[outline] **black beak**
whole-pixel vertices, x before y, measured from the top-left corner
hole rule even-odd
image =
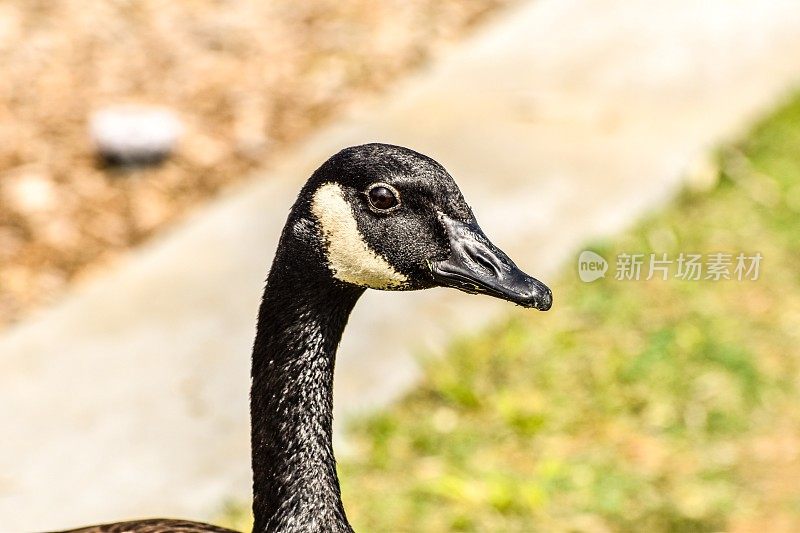
[[[546,285],[520,270],[508,256],[489,241],[475,221],[468,224],[454,220],[440,213],[440,219],[447,233],[450,242],[451,252],[447,259],[429,263],[435,281],[442,286],[456,288],[465,292],[485,294],[509,301],[527,308],[534,308],[544,311],[550,309],[552,302],[552,292]]]

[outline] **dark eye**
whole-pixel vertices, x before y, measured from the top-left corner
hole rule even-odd
[[[400,204],[395,191],[383,185],[378,185],[371,188],[368,193],[368,197],[371,205],[376,209],[381,210],[388,210]]]

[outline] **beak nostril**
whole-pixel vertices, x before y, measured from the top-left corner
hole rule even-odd
[[[494,273],[495,276],[500,277],[501,273],[498,267],[488,258],[481,253],[478,252],[473,255],[473,259],[480,265],[489,271]]]

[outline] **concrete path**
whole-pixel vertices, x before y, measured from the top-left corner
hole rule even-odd
[[[190,218],[180,227],[136,253],[116,271],[77,290],[61,304],[0,338],[0,531],[28,531],[150,515],[208,519],[225,497],[248,497],[249,482],[247,399],[249,354],[257,302],[278,234],[299,185],[322,160],[343,146],[377,140],[407,145],[436,157],[457,178],[487,233],[527,270],[546,279],[586,237],[618,230],[647,208],[671,195],[691,161],[775,99],[800,75],[800,3],[795,1],[693,0],[538,0],[511,11],[426,73],[309,141],[271,170]],[[386,403],[414,381],[413,353],[422,349],[437,350],[452,333],[479,327],[499,314],[521,311],[480,298],[439,289],[417,294],[368,294],[357,308],[341,350],[336,387],[338,421],[350,413]]]

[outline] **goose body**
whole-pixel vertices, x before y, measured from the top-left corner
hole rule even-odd
[[[332,445],[333,376],[336,350],[353,307],[367,288],[386,290],[412,290],[443,286],[495,296],[529,308],[548,310],[553,300],[549,288],[523,272],[483,234],[454,180],[439,163],[407,148],[382,144],[369,144],[347,148],[331,157],[307,180],[289,214],[267,281],[259,313],[252,358],[251,404],[254,532],[352,532],[342,504]],[[71,531],[85,533],[186,533],[231,531],[207,524],[177,520],[155,519],[94,526]]]

